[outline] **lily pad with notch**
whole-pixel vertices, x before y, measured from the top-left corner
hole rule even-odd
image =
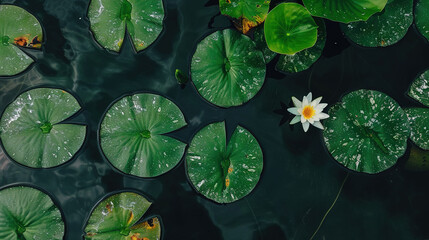
[[[359,172],[372,173],[379,173],[393,166],[404,153],[407,147],[407,140],[410,134],[410,128],[406,114],[401,108],[397,102],[385,94],[374,90],[359,90],[350,93],[343,97],[341,102],[336,104],[330,108],[329,113],[330,118],[324,121],[325,129],[323,133],[325,143],[329,151],[335,160],[349,169]]]
[[[25,10],[17,6],[9,5],[0,5],[0,76],[12,76],[22,72],[28,68],[34,61],[33,59],[20,49],[20,47],[25,47],[29,48],[40,49],[43,41],[43,30],[38,20],[32,15]]]
[[[317,0],[303,0],[304,5],[311,13],[314,16],[325,18],[333,21],[345,23],[353,22],[358,21],[365,21],[369,18],[374,14],[383,10],[388,0],[323,0],[325,1]]]
[[[408,95],[412,98],[421,103],[427,107],[429,107],[429,70],[427,70],[417,78],[412,83],[408,92]]]
[[[5,152],[15,161],[23,165],[34,168],[48,168],[57,166],[70,160],[79,151],[83,144],[86,136],[86,125],[64,123],[62,122],[76,114],[82,108],[77,100],[69,93],[61,89],[47,88],[37,88],[25,92],[18,96],[4,111],[1,117],[0,124],[0,136]]]
[[[256,95],[264,83],[266,71],[266,67],[263,55],[261,51],[257,49],[256,44],[248,37],[236,31],[229,29],[215,32],[203,39],[198,45],[192,59],[191,68],[191,78],[196,88],[203,98],[212,103],[218,106],[225,107],[238,106],[244,104]]]
[[[126,31],[129,33],[134,46],[137,52],[143,50],[153,43],[157,39],[163,28],[164,13],[164,9],[162,0],[146,0],[142,1],[136,0],[91,0],[88,11],[88,17],[90,21],[90,27],[97,42],[103,47],[112,51],[119,52],[122,46],[125,36]]]
[[[429,109],[425,108],[407,108],[409,109],[405,109],[405,111],[408,117],[409,122],[411,129],[411,133],[410,138],[416,145],[422,149],[427,150],[429,150]]]
[[[236,28],[245,34],[251,29],[259,25],[264,22],[267,16],[269,9],[271,0],[219,0],[219,6],[221,14],[229,16],[233,18]]]
[[[315,18],[316,23],[318,26],[317,40],[314,46],[310,48],[305,49],[295,54],[291,55],[280,55],[279,60],[276,65],[276,70],[287,73],[295,73],[303,71],[309,68],[319,59],[322,54],[326,41],[327,34],[326,33],[326,27],[323,19],[319,18]]]
[[[90,240],[104,240],[108,239],[129,240],[159,240],[161,237],[161,225],[159,217],[151,217],[145,220],[142,219],[152,203],[148,201],[145,197],[133,192],[122,192],[110,196],[104,199],[97,204],[90,216],[86,225],[84,238]]]
[[[417,2],[415,8],[414,16],[415,20],[415,24],[419,32],[428,40],[429,40],[429,0],[417,0]]]
[[[389,0],[383,11],[372,16],[366,21],[354,22],[347,24],[341,24],[341,27],[346,36],[352,41],[362,46],[369,47],[386,47],[395,44],[405,36],[409,28],[413,22],[413,0]]]
[[[219,203],[230,203],[238,200],[248,195],[255,187],[259,181],[263,166],[263,153],[255,137],[246,129],[240,126],[236,128],[228,144],[226,140],[225,122],[216,122],[208,125],[199,131],[194,137],[187,152],[186,161],[187,173],[190,181],[196,190],[207,198]]]
[[[270,50],[277,53],[292,55],[298,52],[311,47],[314,46],[317,40],[317,31],[318,26],[308,10],[301,5],[296,3],[282,3],[278,5],[270,11],[264,24],[264,32],[267,45]]]
[[[0,192],[0,239],[15,240],[47,239],[54,240],[63,240],[65,228],[61,212],[49,196],[43,192],[34,188],[25,186],[13,186],[2,189]]]
[[[177,130],[185,126],[186,122],[184,116],[178,107],[173,102],[168,99],[158,95],[147,93],[140,93],[123,97],[108,108],[101,122],[99,133],[101,149],[109,162],[116,168],[124,173],[140,177],[155,177],[167,172],[174,168],[180,161],[184,153],[186,144],[164,134]]]

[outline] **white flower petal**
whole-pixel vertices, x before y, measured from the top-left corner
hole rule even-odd
[[[293,97],[292,98],[293,104],[296,106],[294,107],[301,108],[302,105],[301,100],[300,102],[297,98]]]
[[[309,128],[309,124],[310,126],[309,122],[305,122],[302,124],[304,132],[307,132]]]
[[[304,107],[308,105],[309,103],[306,95],[305,97],[304,95],[302,103],[302,107]]]
[[[310,118],[309,120],[308,118],[308,122],[311,124],[315,123],[314,122],[314,118]]]
[[[301,123],[307,122],[306,121],[306,120],[304,116],[302,114],[301,117]]]
[[[319,113],[318,116],[319,119],[325,119],[329,118],[329,115],[325,113],[321,112],[323,113]]]
[[[317,98],[311,102],[311,106],[313,106],[314,107],[318,105],[322,99],[322,97],[319,97]]]
[[[292,108],[288,108],[287,111],[295,115],[299,115],[301,114],[297,111],[298,109],[294,107]]]
[[[307,99],[309,103],[312,101],[312,94],[310,91],[308,95],[307,94]]]
[[[300,116],[296,116],[291,120],[290,125],[296,124],[296,123],[300,122],[300,118],[302,118]]]
[[[320,121],[315,121],[312,125],[318,128],[323,130],[324,128],[322,124],[321,125]]]
[[[323,109],[329,104],[323,103],[318,104],[316,107],[315,105],[315,109],[316,111],[320,109],[323,111]]]

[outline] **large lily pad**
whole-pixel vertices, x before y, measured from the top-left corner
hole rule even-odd
[[[255,42],[258,49],[261,50],[264,56],[265,62],[267,64],[273,60],[277,55],[278,54],[274,52],[269,49],[266,43],[264,31],[264,25],[261,25],[257,27],[254,32],[254,42]]]
[[[411,128],[411,132],[410,139],[419,147],[425,150],[429,150],[429,109],[425,108],[410,108],[405,110],[406,113],[408,117],[409,123]]]
[[[149,46],[157,39],[163,28],[164,10],[162,0],[91,0],[88,11],[88,15],[91,25],[91,29],[97,42],[104,48],[114,51],[119,52],[125,38],[126,29],[131,37],[134,46],[137,51],[141,51]]]
[[[113,104],[107,111],[102,121],[100,128],[100,144],[103,152],[112,165],[122,172],[140,177],[153,177],[158,176],[174,168],[180,161],[184,153],[186,144],[171,137],[163,135],[181,128],[187,124],[182,113],[178,107],[171,101],[158,95],[146,93],[142,93],[129,96],[125,96]]]
[[[318,26],[317,40],[315,45],[311,48],[305,49],[295,54],[291,55],[280,55],[279,60],[276,65],[276,70],[288,73],[294,73],[303,71],[311,67],[313,63],[314,63],[319,59],[322,54],[326,41],[326,27],[323,19],[317,18],[316,22]]]
[[[219,5],[221,13],[224,15],[231,16],[234,20],[235,26],[242,32],[246,34],[249,30],[257,26],[263,22],[266,18],[268,13],[271,0],[219,0]]]
[[[415,9],[414,18],[415,16],[415,23],[417,28],[422,35],[428,40],[429,40],[429,0],[418,0]]]
[[[202,40],[198,45],[192,59],[191,68],[192,80],[199,93],[208,101],[216,105],[223,107],[237,106],[245,103],[255,96],[262,86],[265,79],[266,68],[264,58],[262,52],[258,50],[254,42],[248,37],[230,29],[215,32]]]
[[[210,124],[202,129],[194,136],[187,153],[186,162],[188,176],[192,184],[199,193],[212,200],[219,203],[230,203],[238,200],[249,194],[255,187],[260,177],[263,166],[263,153],[255,137],[247,130],[240,126],[236,128],[228,144],[226,142],[226,132],[224,122]]]
[[[40,49],[43,36],[43,32],[39,21],[32,15],[25,10],[19,7],[11,5],[0,5],[0,76],[10,76],[15,75],[25,70],[35,61],[18,47],[26,47]]]
[[[314,17],[315,16],[325,18],[334,21],[346,23],[357,21],[365,21],[374,14],[383,10],[388,0],[322,0],[303,0],[304,4]]]
[[[352,41],[362,46],[369,47],[385,47],[396,43],[403,38],[406,34],[413,21],[413,0],[389,0],[385,8],[381,13],[377,13],[364,22],[355,22],[341,25],[343,31],[348,37]]]
[[[302,5],[295,3],[283,3],[278,5],[268,14],[264,27],[266,43],[270,50],[278,53],[291,55],[308,48],[313,47],[317,40],[317,29],[318,27],[310,13]]]
[[[61,89],[41,88],[36,88],[23,93],[4,110],[0,122],[0,137],[5,150],[11,158],[19,163],[29,167],[38,168],[47,168],[57,166],[68,161],[76,154],[83,144],[86,134],[86,126],[75,124],[67,124],[62,122],[77,113],[81,107],[75,98],[69,93]]]
[[[50,197],[46,194],[34,188],[22,186],[15,186],[6,188],[0,191],[0,239],[9,240],[29,240],[38,239],[61,240],[63,239],[65,229],[61,213]]]
[[[408,92],[408,95],[417,101],[428,107],[429,107],[429,70],[427,70],[417,78],[412,83]]]
[[[151,217],[147,220],[141,221],[141,219],[152,204],[145,197],[133,192],[123,192],[108,197],[99,203],[92,212],[85,228],[85,239],[98,240],[105,240],[109,239],[116,240],[159,240],[161,236],[161,227],[160,220],[156,217]]]
[[[410,134],[410,128],[406,114],[400,107],[397,102],[385,94],[377,91],[369,90],[358,90],[346,95],[341,102],[333,106],[329,111],[330,118],[325,121],[324,139],[328,150],[339,163],[354,171],[369,173],[376,173],[384,171],[394,165],[399,157],[405,153],[408,138]]]

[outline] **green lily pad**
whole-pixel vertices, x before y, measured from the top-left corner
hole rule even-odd
[[[22,186],[15,186],[6,188],[0,191],[0,239],[9,240],[26,240],[39,239],[62,240],[64,235],[65,228],[61,213],[50,197],[46,194],[34,188]]]
[[[133,42],[133,44],[137,52],[146,48],[150,45],[157,39],[163,28],[164,9],[162,0],[91,0],[88,11],[88,15],[90,22],[92,31],[97,42],[103,47],[112,51],[119,52],[124,41],[126,29],[128,32]]]
[[[314,46],[317,40],[317,25],[310,13],[302,5],[295,3],[283,3],[278,5],[268,14],[264,27],[265,37],[267,45],[271,51],[283,54],[291,55],[308,48]]]
[[[142,221],[140,220],[144,215],[151,205],[151,202],[139,194],[132,192],[122,192],[108,197],[97,204],[95,208],[92,212],[85,228],[85,239],[98,240],[105,240],[109,239],[116,240],[159,240],[161,236],[161,227],[160,220],[156,217],[152,217],[147,220]]]
[[[264,25],[261,25],[257,27],[254,32],[254,42],[255,42],[258,49],[261,50],[264,56],[265,62],[267,64],[273,60],[277,55],[278,54],[274,52],[269,49],[266,43],[264,31]]]
[[[251,29],[255,27],[264,22],[267,16],[269,9],[271,0],[219,0],[219,6],[221,14],[229,16],[233,18],[236,28],[245,34]]]
[[[352,170],[360,172],[371,173],[376,173],[384,171],[394,165],[397,161],[405,152],[407,145],[407,140],[410,134],[410,128],[406,114],[400,107],[397,102],[385,94],[377,91],[369,90],[360,90],[347,94],[342,100],[342,102],[335,104],[329,111],[330,118],[325,121],[324,140],[328,150],[339,163]]]
[[[343,31],[350,40],[362,46],[369,47],[384,47],[392,45],[396,43],[403,38],[406,34],[413,21],[413,0],[389,0],[385,8],[381,13],[377,13],[364,22],[355,22],[341,25]]]
[[[428,171],[429,169],[429,151],[425,151],[419,148],[413,144],[411,144],[411,148],[409,157],[405,164],[405,168],[408,170],[415,171]]]
[[[61,89],[41,88],[36,88],[23,93],[13,102],[6,108],[1,117],[0,124],[0,136],[4,149],[12,159],[21,164],[29,167],[38,168],[47,168],[57,166],[70,160],[78,151],[82,147],[86,134],[86,126],[82,125],[61,123],[65,120],[76,114],[81,108],[76,99],[69,93]]]
[[[263,153],[255,137],[247,130],[240,126],[236,128],[228,144],[226,142],[225,122],[219,122],[208,125],[202,129],[194,136],[187,153],[186,162],[188,176],[192,184],[197,191],[206,197],[218,203],[230,203],[238,200],[249,194],[255,187],[259,180],[263,166]]]
[[[429,70],[427,70],[417,78],[412,83],[408,92],[408,95],[412,98],[426,106],[429,107]]]
[[[242,105],[254,97],[261,88],[265,79],[266,68],[264,58],[262,52],[258,50],[255,43],[248,37],[230,29],[215,32],[202,40],[198,45],[192,59],[191,68],[192,80],[196,88],[203,98],[212,103],[218,106],[227,107]]]
[[[20,73],[29,67],[34,61],[34,60],[21,50],[19,47],[25,47],[39,49],[43,40],[43,32],[39,21],[32,15],[25,10],[19,7],[11,5],[0,5],[0,76],[11,76]]]
[[[411,128],[411,132],[410,139],[419,147],[425,150],[429,150],[429,109],[423,108],[408,108],[410,109],[405,109],[405,111],[408,117],[409,123]]]
[[[288,73],[295,73],[303,71],[311,67],[313,63],[314,63],[319,59],[322,54],[326,41],[326,27],[323,19],[317,18],[316,22],[318,26],[318,31],[316,44],[312,47],[301,51],[295,54],[291,55],[280,55],[279,60],[276,65],[276,70]]]
[[[314,16],[325,18],[334,21],[345,23],[353,22],[358,21],[365,21],[374,14],[383,10],[388,0],[322,0],[303,0],[304,5],[311,13]]]
[[[140,177],[155,177],[167,172],[176,166],[180,161],[184,153],[186,144],[171,137],[162,135],[180,129],[186,125],[185,119],[179,108],[171,101],[158,95],[146,93],[142,93],[129,96],[125,96],[113,104],[107,111],[102,121],[100,128],[100,142],[101,148],[106,157],[113,166],[122,172]]]
[[[429,0],[418,0],[415,9],[414,15],[415,19],[415,23],[418,30],[428,41],[429,39]]]

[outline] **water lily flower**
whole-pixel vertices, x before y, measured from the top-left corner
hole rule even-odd
[[[306,96],[304,96],[302,102],[297,99],[296,97],[291,97],[295,107],[289,108],[287,110],[296,116],[291,120],[290,125],[295,124],[301,121],[303,128],[304,132],[308,131],[310,124],[318,128],[323,130],[324,128],[320,121],[320,120],[324,119],[329,118],[328,114],[322,112],[323,110],[328,104],[324,103],[320,103],[322,97],[317,98],[312,101],[312,94],[311,92]]]

